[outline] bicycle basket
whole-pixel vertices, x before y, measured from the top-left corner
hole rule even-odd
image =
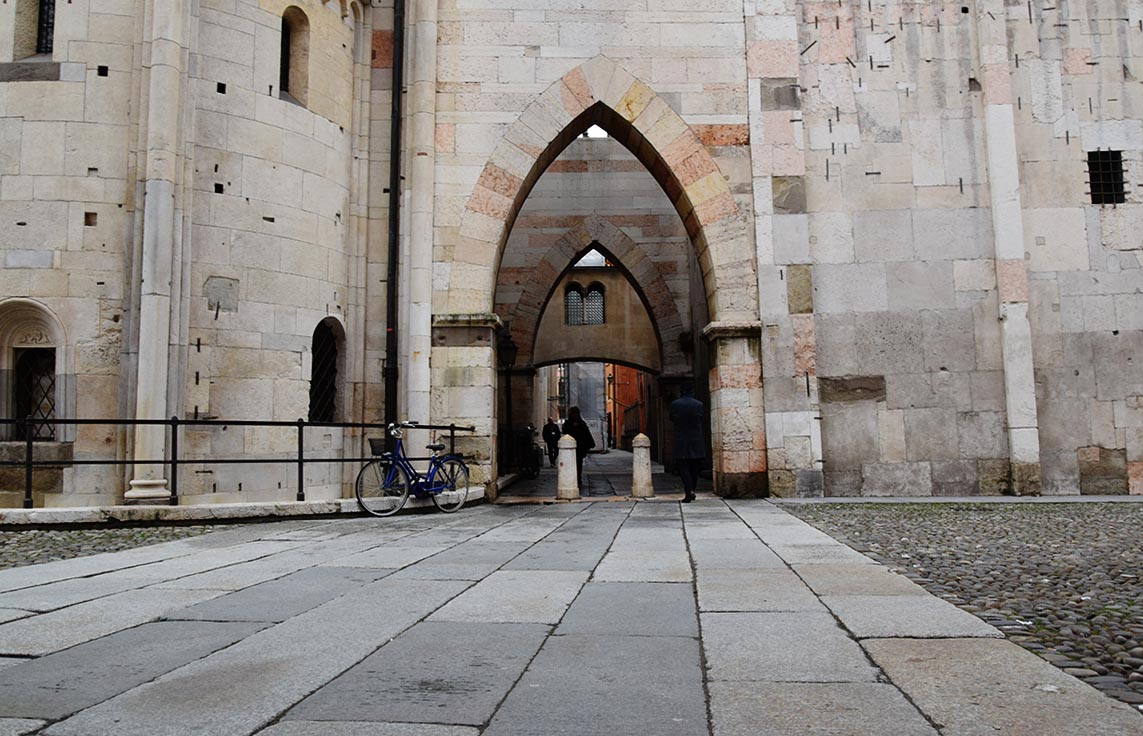
[[[368,440],[371,455],[375,456],[379,456],[386,452],[386,442],[384,438],[367,438]]]

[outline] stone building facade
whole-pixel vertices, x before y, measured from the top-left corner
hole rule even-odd
[[[655,339],[606,346],[607,355],[569,355],[649,368],[665,402],[681,382],[696,381],[710,408],[714,483],[721,495],[932,495],[1143,493],[1143,194],[1143,0],[1080,0],[1043,4],[997,0],[712,0],[701,5],[665,0],[12,0],[0,5],[0,403],[7,417],[38,409],[63,417],[379,420],[385,413],[385,378],[397,376],[399,416],[477,426],[464,444],[479,482],[497,475],[497,428],[542,414],[540,326],[572,263],[591,248],[604,253],[636,293]],[[196,459],[179,479],[184,503],[294,498],[293,476],[280,466],[210,466],[209,457],[285,458],[294,449],[292,432],[233,427],[181,431],[181,449]],[[75,505],[164,498],[169,483],[164,466],[63,466],[36,504]],[[58,427],[41,446],[66,458],[164,459],[171,448],[164,428]],[[331,457],[363,452],[358,433],[312,429],[306,445]],[[313,468],[306,493],[315,499],[344,496],[351,470]],[[547,344],[570,345],[586,333],[554,319]],[[398,334],[398,360],[386,366],[386,334]],[[394,65],[402,67],[400,107],[393,106]],[[397,281],[389,283],[390,240],[398,253]],[[395,325],[386,313],[390,285],[396,289]],[[503,365],[508,337],[518,351],[512,366]],[[399,166],[399,191],[389,191],[393,158]],[[0,451],[10,457],[15,428],[9,427]],[[608,137],[582,137],[594,125]]]

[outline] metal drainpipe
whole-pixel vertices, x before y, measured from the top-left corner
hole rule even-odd
[[[400,172],[402,152],[402,117],[405,23],[404,16],[405,0],[394,0],[394,24],[391,120],[391,138],[389,190],[389,211],[387,281],[385,385],[385,421],[386,425],[398,422],[398,268],[401,179]],[[386,435],[387,443],[391,439]]]

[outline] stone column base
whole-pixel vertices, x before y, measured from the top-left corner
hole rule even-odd
[[[720,497],[733,499],[746,498],[770,498],[770,484],[767,471],[759,472],[731,473],[721,473],[716,475],[715,494]]]
[[[159,479],[137,479],[130,481],[130,489],[125,492],[124,499],[126,504],[152,505],[170,503],[170,492],[167,487],[167,479]]]

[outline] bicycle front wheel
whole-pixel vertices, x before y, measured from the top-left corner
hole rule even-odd
[[[469,475],[467,468],[463,462],[457,458],[447,458],[437,467],[433,485],[442,487],[439,493],[433,493],[432,498],[434,503],[442,512],[449,513],[455,512],[463,506],[468,497]]]
[[[355,484],[355,494],[361,509],[372,515],[381,517],[393,515],[400,511],[409,495],[410,485],[406,474],[402,468],[380,460],[374,460],[367,463],[358,474]]]

